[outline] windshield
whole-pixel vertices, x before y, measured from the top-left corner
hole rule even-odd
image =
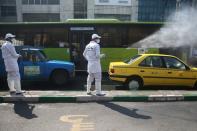
[[[48,60],[48,59],[45,53],[43,52],[45,51],[40,50],[39,53],[38,53],[41,60],[46,60],[44,61]]]
[[[135,61],[135,60],[141,56],[142,55],[136,55],[130,58],[130,59],[125,61],[125,63],[130,64]]]

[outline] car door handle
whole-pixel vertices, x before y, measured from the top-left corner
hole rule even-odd
[[[140,70],[140,72],[146,72],[144,70]]]
[[[168,74],[172,74],[172,72],[168,72]]]

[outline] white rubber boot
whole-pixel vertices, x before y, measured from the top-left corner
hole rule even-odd
[[[14,80],[7,80],[8,85],[10,92],[15,92],[16,91],[14,87]]]
[[[90,88],[91,90],[91,83],[87,83],[87,94],[90,95],[91,93]]]
[[[16,80],[14,81],[16,92],[17,93],[22,93],[21,88],[21,84],[20,80]]]
[[[96,94],[101,94],[101,82],[95,82]]]

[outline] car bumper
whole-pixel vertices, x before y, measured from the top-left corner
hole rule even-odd
[[[110,79],[114,81],[121,82],[123,83],[126,82],[127,77],[125,76],[114,75],[110,75]]]

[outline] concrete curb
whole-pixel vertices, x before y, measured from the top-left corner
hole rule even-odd
[[[183,101],[184,100],[184,96],[182,95],[149,95],[148,100],[149,101]]]
[[[7,95],[7,96],[0,97],[0,103],[10,103],[20,101],[30,102],[47,103],[54,103],[63,102],[67,103],[84,102],[111,102],[109,101],[118,102],[162,102],[179,101],[197,101],[197,95],[158,95],[140,96],[113,96],[115,97],[107,96],[102,97],[96,96],[88,96],[84,95],[78,96],[42,96],[34,95],[16,96],[11,96]]]
[[[0,97],[0,103],[3,103],[4,101],[3,97]]]
[[[113,100],[111,101],[125,102],[147,102],[148,100],[148,96],[117,96],[113,97]]]
[[[43,96],[39,97],[39,98],[37,102],[44,103],[48,103],[63,102],[77,102],[76,98],[77,100],[77,97],[73,97],[61,96]]]
[[[197,96],[195,95],[185,95],[184,97],[184,101],[197,101]]]
[[[78,96],[76,100],[78,101],[76,102],[104,102],[113,101],[113,97],[109,97],[105,96],[101,97],[97,96]]]

